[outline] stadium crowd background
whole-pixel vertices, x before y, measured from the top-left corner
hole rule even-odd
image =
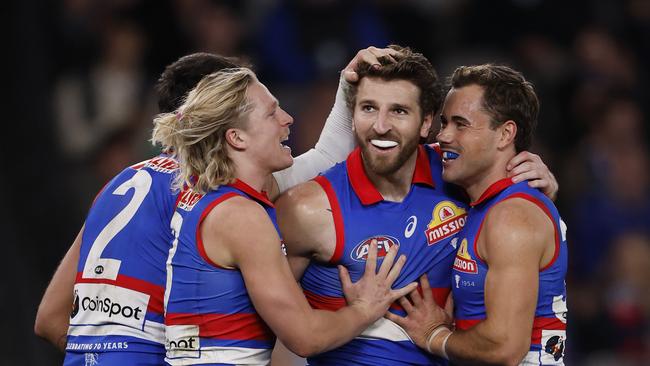
[[[399,0],[355,1],[336,0],[168,1],[140,0],[27,0],[5,3],[10,9],[6,32],[3,115],[7,128],[2,149],[4,160],[0,221],[4,256],[1,267],[2,321],[0,365],[60,365],[61,356],[50,346],[33,335],[32,326],[40,297],[53,271],[74,238],[96,193],[117,171],[156,152],[148,142],[155,105],[152,86],[164,66],[187,53],[202,51],[249,57],[263,81],[295,118],[290,140],[295,156],[313,145],[333,100],[338,73],[359,48],[399,43],[424,53],[443,76],[459,65],[489,62],[506,63],[520,70],[535,84],[542,104],[534,149],[554,171],[561,186],[557,203],[569,229],[570,265],[567,281],[569,313],[568,365],[641,365],[650,363],[650,159],[649,155],[650,77],[650,1],[644,0],[452,0]]]

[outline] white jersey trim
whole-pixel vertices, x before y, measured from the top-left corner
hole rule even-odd
[[[356,338],[365,339],[377,339],[393,341],[412,341],[404,329],[390,320],[383,318],[381,318],[370,326],[359,336]]]
[[[70,325],[68,332],[68,336],[129,336],[146,340],[164,345],[165,343],[165,328],[164,324],[148,320],[145,320],[144,329],[142,330],[115,324],[91,325]]]
[[[241,365],[252,365],[261,366],[270,365],[272,349],[258,349],[235,347],[224,347],[212,346],[210,347],[201,347],[201,349],[193,352],[197,357],[192,357],[188,355],[188,351],[177,352],[168,350],[165,361],[174,366],[191,365],[205,363],[223,363]],[[185,357],[175,358],[173,356],[180,353],[185,354]]]

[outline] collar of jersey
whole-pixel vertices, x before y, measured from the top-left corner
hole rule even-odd
[[[347,161],[347,172],[353,189],[361,201],[363,205],[369,205],[383,201],[383,197],[370,180],[365,171],[362,160],[361,149],[358,147],[349,154]],[[427,153],[423,145],[419,145],[417,151],[416,165],[413,173],[412,184],[424,184],[431,187],[435,187],[432,176]]]
[[[478,205],[495,196],[510,186],[514,184],[511,178],[504,178],[494,183],[487,188],[479,198],[477,201],[470,203],[471,208]]]
[[[234,183],[228,185],[239,190],[245,193],[257,201],[269,207],[274,207],[273,203],[269,199],[265,191],[259,192],[244,182],[238,179],[236,179]]]

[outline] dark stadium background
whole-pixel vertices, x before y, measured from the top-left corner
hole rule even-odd
[[[155,108],[151,87],[165,65],[185,54],[199,50],[250,57],[260,76],[295,119],[290,139],[296,155],[313,145],[333,98],[339,71],[362,46],[396,43],[414,48],[428,56],[441,75],[447,75],[458,65],[491,61],[509,64],[520,70],[535,84],[543,105],[534,150],[541,154],[561,183],[557,203],[570,231],[568,364],[580,365],[650,365],[650,168],[648,148],[650,37],[650,0],[560,0],[413,0],[409,1],[279,0],[230,1],[78,0],[41,1],[27,0],[4,3],[3,96],[2,120],[7,128],[3,134],[0,227],[2,235],[0,365],[58,365],[62,357],[49,345],[32,334],[33,321],[40,297],[55,267],[74,238],[98,189],[123,166],[142,160],[155,151],[147,141]]]

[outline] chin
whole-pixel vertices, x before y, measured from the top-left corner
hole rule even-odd
[[[294,162],[293,157],[289,156],[288,158],[281,160],[283,161],[279,164],[278,165],[274,171],[279,171],[283,170],[292,166]]]

